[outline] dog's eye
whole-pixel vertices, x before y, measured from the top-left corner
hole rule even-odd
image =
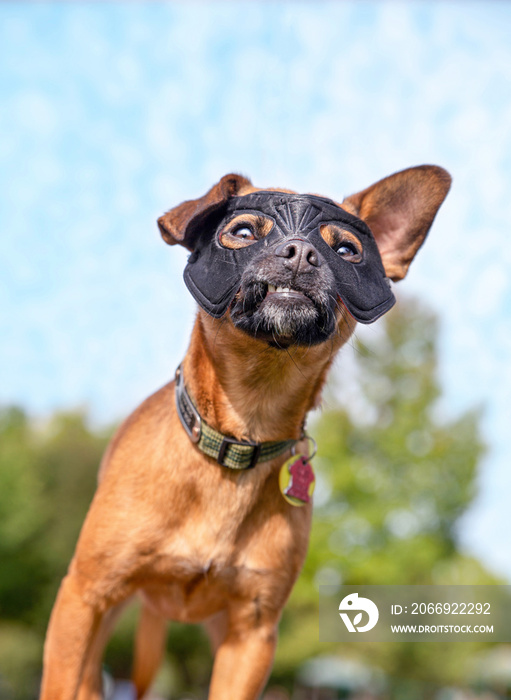
[[[220,245],[232,249],[239,249],[253,244],[258,239],[252,227],[246,225],[240,224],[229,229],[228,227],[222,231],[219,236]]]
[[[248,227],[244,226],[237,228],[230,232],[230,235],[236,238],[246,241],[251,240],[256,240],[253,231]]]
[[[220,231],[218,235],[218,239],[221,246],[232,249],[238,249],[249,246],[266,237],[273,227],[273,220],[263,215],[246,212],[236,216],[228,222]]]
[[[341,257],[345,260],[351,263],[358,263],[362,261],[363,257],[363,250],[361,242],[356,235],[352,232],[342,228],[338,225],[333,223],[329,223],[320,225],[320,231],[321,235],[327,244]]]
[[[335,250],[341,257],[348,258],[356,256],[358,257],[359,253],[354,244],[348,242],[344,242]]]

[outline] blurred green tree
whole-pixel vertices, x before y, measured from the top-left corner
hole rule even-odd
[[[37,456],[38,445],[28,420],[22,411],[14,407],[0,413],[0,619],[24,620],[37,603],[40,589],[48,580],[49,573],[44,554],[44,533],[49,517],[49,508],[44,496],[44,482],[38,469]]]
[[[0,697],[23,700],[35,697],[41,664],[43,639],[49,615],[60,581],[67,569],[80,528],[95,487],[97,468],[110,431],[94,431],[89,428],[84,413],[56,413],[49,422],[30,420],[20,408],[8,408],[0,412]]]

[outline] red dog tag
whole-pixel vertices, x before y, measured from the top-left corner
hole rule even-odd
[[[279,484],[283,497],[291,504],[297,506],[302,506],[311,501],[311,496],[313,492],[315,483],[315,478],[313,469],[306,456],[302,455],[295,455],[286,461],[281,468],[279,476]]]

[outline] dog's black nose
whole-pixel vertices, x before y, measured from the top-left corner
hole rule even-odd
[[[317,268],[321,266],[321,261],[319,255],[314,246],[305,240],[296,238],[286,241],[278,246],[275,250],[275,255],[286,259],[290,262],[286,265],[292,268],[295,273],[308,272],[312,266]]]

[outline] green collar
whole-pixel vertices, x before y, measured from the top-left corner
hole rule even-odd
[[[188,393],[185,386],[181,366],[176,370],[175,387],[175,394],[177,411],[183,426],[190,438],[204,454],[214,459],[222,466],[236,470],[244,470],[253,468],[258,462],[266,462],[283,454],[297,443],[296,439],[258,443],[247,441],[238,441],[219,432],[210,426],[203,420]]]

